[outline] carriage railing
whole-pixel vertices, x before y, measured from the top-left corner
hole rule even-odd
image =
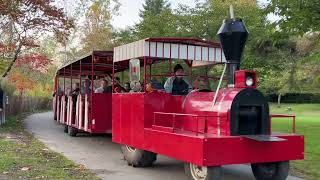
[[[204,134],[208,133],[208,121],[217,116],[211,115],[202,115],[190,114],[176,113],[158,112],[154,112],[153,127],[158,129],[162,129],[162,130],[166,129],[166,131],[170,130],[171,132],[175,132],[175,130],[183,130],[196,133],[196,137],[200,134]],[[196,121],[196,125],[195,130],[191,129],[186,129],[185,124],[186,126],[185,121],[188,116],[189,121],[191,117],[192,121]],[[171,116],[171,121],[165,120],[172,123],[168,123],[165,125],[161,125],[158,123],[159,119],[156,119],[160,117],[161,116]],[[217,121],[217,132],[220,132],[220,125]],[[182,126],[180,127],[176,126],[177,122],[181,122]],[[202,121],[203,121],[203,125],[200,127],[198,123]],[[200,131],[202,127],[203,131]],[[177,117],[182,117],[180,118]]]
[[[295,134],[296,132],[296,116],[294,115],[289,115],[275,114],[271,114],[270,117],[270,130],[272,133],[272,125],[271,127],[272,123],[272,119],[275,118],[292,118],[292,133]]]

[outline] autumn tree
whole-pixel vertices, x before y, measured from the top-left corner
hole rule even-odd
[[[16,61],[23,52],[23,51],[31,49],[38,46],[37,44],[40,37],[46,33],[50,33],[56,37],[61,42],[65,40],[65,38],[69,31],[73,26],[73,21],[66,17],[62,10],[53,5],[53,0],[40,1],[36,0],[0,0],[0,45],[1,61],[5,61],[8,62],[8,67],[3,74],[5,78]]]
[[[83,9],[85,9],[85,20],[81,28],[83,32],[81,42],[83,43],[82,52],[80,53],[87,53],[93,50],[111,50],[114,45],[112,41],[113,35],[112,37],[112,32],[111,19],[114,14],[116,14],[119,7],[118,1],[114,0],[92,0],[90,1],[86,1]]]

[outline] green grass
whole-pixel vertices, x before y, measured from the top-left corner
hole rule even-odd
[[[307,179],[314,180],[320,178],[320,104],[282,104],[280,108],[273,104],[271,106],[271,113],[276,114],[296,114],[296,122],[297,134],[301,134],[305,136],[305,160],[301,161],[296,161],[292,162],[292,168],[291,172],[295,175],[301,176]],[[274,119],[272,127],[273,131],[280,132],[291,132],[292,121],[288,119]],[[291,111],[287,109],[290,107]]]
[[[46,146],[24,130],[22,120],[25,116],[25,115],[17,117],[11,117],[0,129],[0,179],[91,179],[89,180],[99,179],[92,173],[81,165],[77,165],[60,154],[49,150]]]

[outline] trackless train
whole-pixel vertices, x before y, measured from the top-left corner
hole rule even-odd
[[[58,70],[55,79],[55,91],[53,107],[55,120],[65,125],[65,132],[74,137],[78,132],[101,133],[112,133],[112,141],[121,144],[121,149],[128,164],[137,167],[151,166],[157,160],[157,154],[168,156],[185,162],[185,170],[188,177],[193,180],[217,180],[222,178],[221,166],[231,164],[251,164],[254,176],[259,180],[284,180],[288,175],[290,160],[304,159],[304,136],[295,134],[295,128],[291,134],[275,133],[271,130],[271,117],[292,117],[283,115],[270,115],[268,103],[262,93],[257,90],[257,77],[255,71],[247,70],[240,70],[240,61],[248,34],[245,26],[241,19],[231,18],[225,20],[218,33],[220,43],[197,39],[187,38],[148,38],[117,47],[112,51],[93,51],[90,55],[65,65]],[[184,62],[184,66],[189,68],[189,72],[184,74],[184,78],[194,79],[193,70],[200,67],[205,68],[220,65],[222,72],[214,91],[208,88],[187,87],[182,95],[174,95],[163,88],[157,88],[152,81],[157,78],[176,77],[171,68],[177,61]],[[107,79],[112,82],[109,93],[94,93],[94,82],[100,78]],[[128,92],[114,90],[120,86],[117,77],[119,75],[128,75],[131,85],[136,91]],[[168,72],[159,74],[155,73],[154,68],[158,63],[167,63]],[[67,84],[77,84],[72,91],[67,93]],[[202,79],[215,79],[206,73]],[[225,77],[227,78],[227,85],[222,88]],[[164,86],[158,82],[158,87]]]

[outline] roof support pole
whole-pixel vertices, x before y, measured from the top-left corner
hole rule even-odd
[[[63,82],[64,86],[63,93],[65,96],[65,85],[66,87],[65,82],[65,72],[66,74],[65,69],[64,67],[64,84]]]
[[[80,59],[80,82],[79,87],[80,85],[79,89],[80,87],[80,93],[81,95],[82,81],[82,64]]]
[[[170,54],[169,67],[169,74],[172,74],[172,45],[170,42],[170,52],[169,50]]]
[[[70,69],[71,67],[71,76],[70,87],[72,93],[72,82],[73,78],[72,69],[72,63]]]

